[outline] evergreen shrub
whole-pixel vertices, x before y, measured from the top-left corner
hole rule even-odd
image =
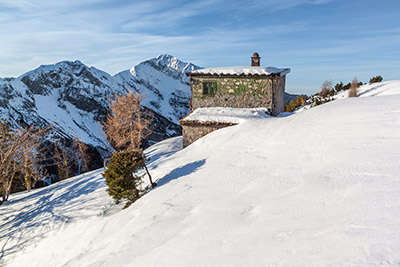
[[[383,77],[379,75],[378,76],[372,77],[369,82],[370,84],[378,82],[382,82],[383,81]]]
[[[108,187],[107,191],[110,196],[115,200],[116,204],[120,203],[122,201],[126,201],[126,207],[127,207],[134,202],[139,198],[141,193],[140,186],[142,182],[142,177],[137,174],[137,170],[144,168],[144,160],[141,151],[137,151],[131,152],[117,152],[113,154],[109,164],[103,175],[105,177],[106,183]]]

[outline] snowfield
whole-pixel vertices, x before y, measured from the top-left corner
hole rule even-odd
[[[164,140],[145,151],[152,159],[150,170],[158,180],[158,185],[127,209],[123,210],[113,204],[105,192],[105,186],[100,170],[70,179],[43,189],[10,196],[11,202],[1,206],[0,242],[3,265],[12,266],[400,266],[400,80],[363,86],[359,98],[343,98],[290,116],[250,120],[213,132],[184,149],[180,149],[180,138]]]

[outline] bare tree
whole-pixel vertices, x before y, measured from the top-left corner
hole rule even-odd
[[[110,101],[111,112],[107,114],[106,121],[104,124],[107,137],[113,147],[117,150],[123,150],[132,151],[141,148],[142,142],[151,132],[150,127],[152,117],[150,113],[143,110],[140,103],[140,95],[129,92],[127,95],[115,96],[115,100]]]
[[[9,128],[8,123],[3,120],[0,124],[0,173],[1,195],[2,199],[0,203],[7,201],[10,194],[14,179],[18,175],[24,175],[25,179],[25,185],[28,190],[30,190],[32,186],[32,179],[36,177],[35,171],[40,163],[40,153],[41,155],[40,147],[42,138],[46,135],[51,126],[37,130],[32,126],[26,129],[12,130]]]
[[[90,158],[88,152],[88,147],[84,142],[80,141],[80,140],[76,134],[75,135],[75,139],[73,143],[73,146],[76,152],[77,160],[78,165],[79,173],[83,173],[89,171],[89,164]]]
[[[57,166],[58,178],[61,180],[65,179],[70,177],[70,171],[74,160],[71,160],[71,157],[69,156],[67,151],[64,145],[58,142],[54,144],[54,159],[55,163]]]
[[[358,78],[354,78],[352,81],[350,88],[349,87],[348,97],[358,97],[358,89],[360,86],[360,84],[358,80],[356,79]]]
[[[153,117],[151,113],[143,109],[140,103],[140,95],[136,93],[128,92],[127,95],[115,96],[114,100],[110,101],[111,112],[108,114],[104,123],[105,131],[110,144],[118,151],[136,151],[140,150],[143,160],[145,161],[142,148],[143,148],[142,144],[146,137],[150,135],[152,131],[150,128]],[[152,187],[156,185],[153,181],[146,164],[144,166],[150,180]]]
[[[328,80],[324,82],[321,87],[321,91],[319,93],[320,96],[324,98],[331,95],[333,91],[332,81],[328,81]]]
[[[34,187],[36,182],[38,178],[38,175],[36,175],[35,164],[36,162],[37,164],[37,160],[35,160],[34,150],[25,150],[23,154],[22,155],[22,160],[23,160],[20,172],[24,179],[24,185],[28,192]]]
[[[71,176],[70,173],[71,165],[68,154],[65,148],[64,147],[61,151],[62,160],[64,169],[65,177],[65,178],[69,178]]]

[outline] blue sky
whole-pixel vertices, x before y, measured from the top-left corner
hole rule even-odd
[[[249,65],[251,55],[255,50],[261,55],[261,65],[292,68],[287,78],[287,92],[311,94],[319,90],[321,84],[326,80],[349,82],[354,76],[365,82],[372,76],[381,75],[387,80],[400,79],[400,0],[254,0],[240,1],[224,0],[186,1],[182,0],[170,1],[153,0],[145,1],[109,0],[0,0],[0,77],[17,76],[42,64],[52,64],[59,61],[77,59],[113,74],[126,69],[142,61],[164,53],[171,54],[184,61],[205,67]]]

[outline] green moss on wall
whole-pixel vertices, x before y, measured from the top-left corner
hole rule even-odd
[[[259,77],[255,78],[251,77],[233,78],[220,77],[216,78],[204,77],[192,77],[192,94],[194,98],[208,98],[213,96],[203,96],[203,83],[213,82],[215,86],[215,95],[250,95],[255,96],[268,95],[272,95],[272,78],[261,78]]]

